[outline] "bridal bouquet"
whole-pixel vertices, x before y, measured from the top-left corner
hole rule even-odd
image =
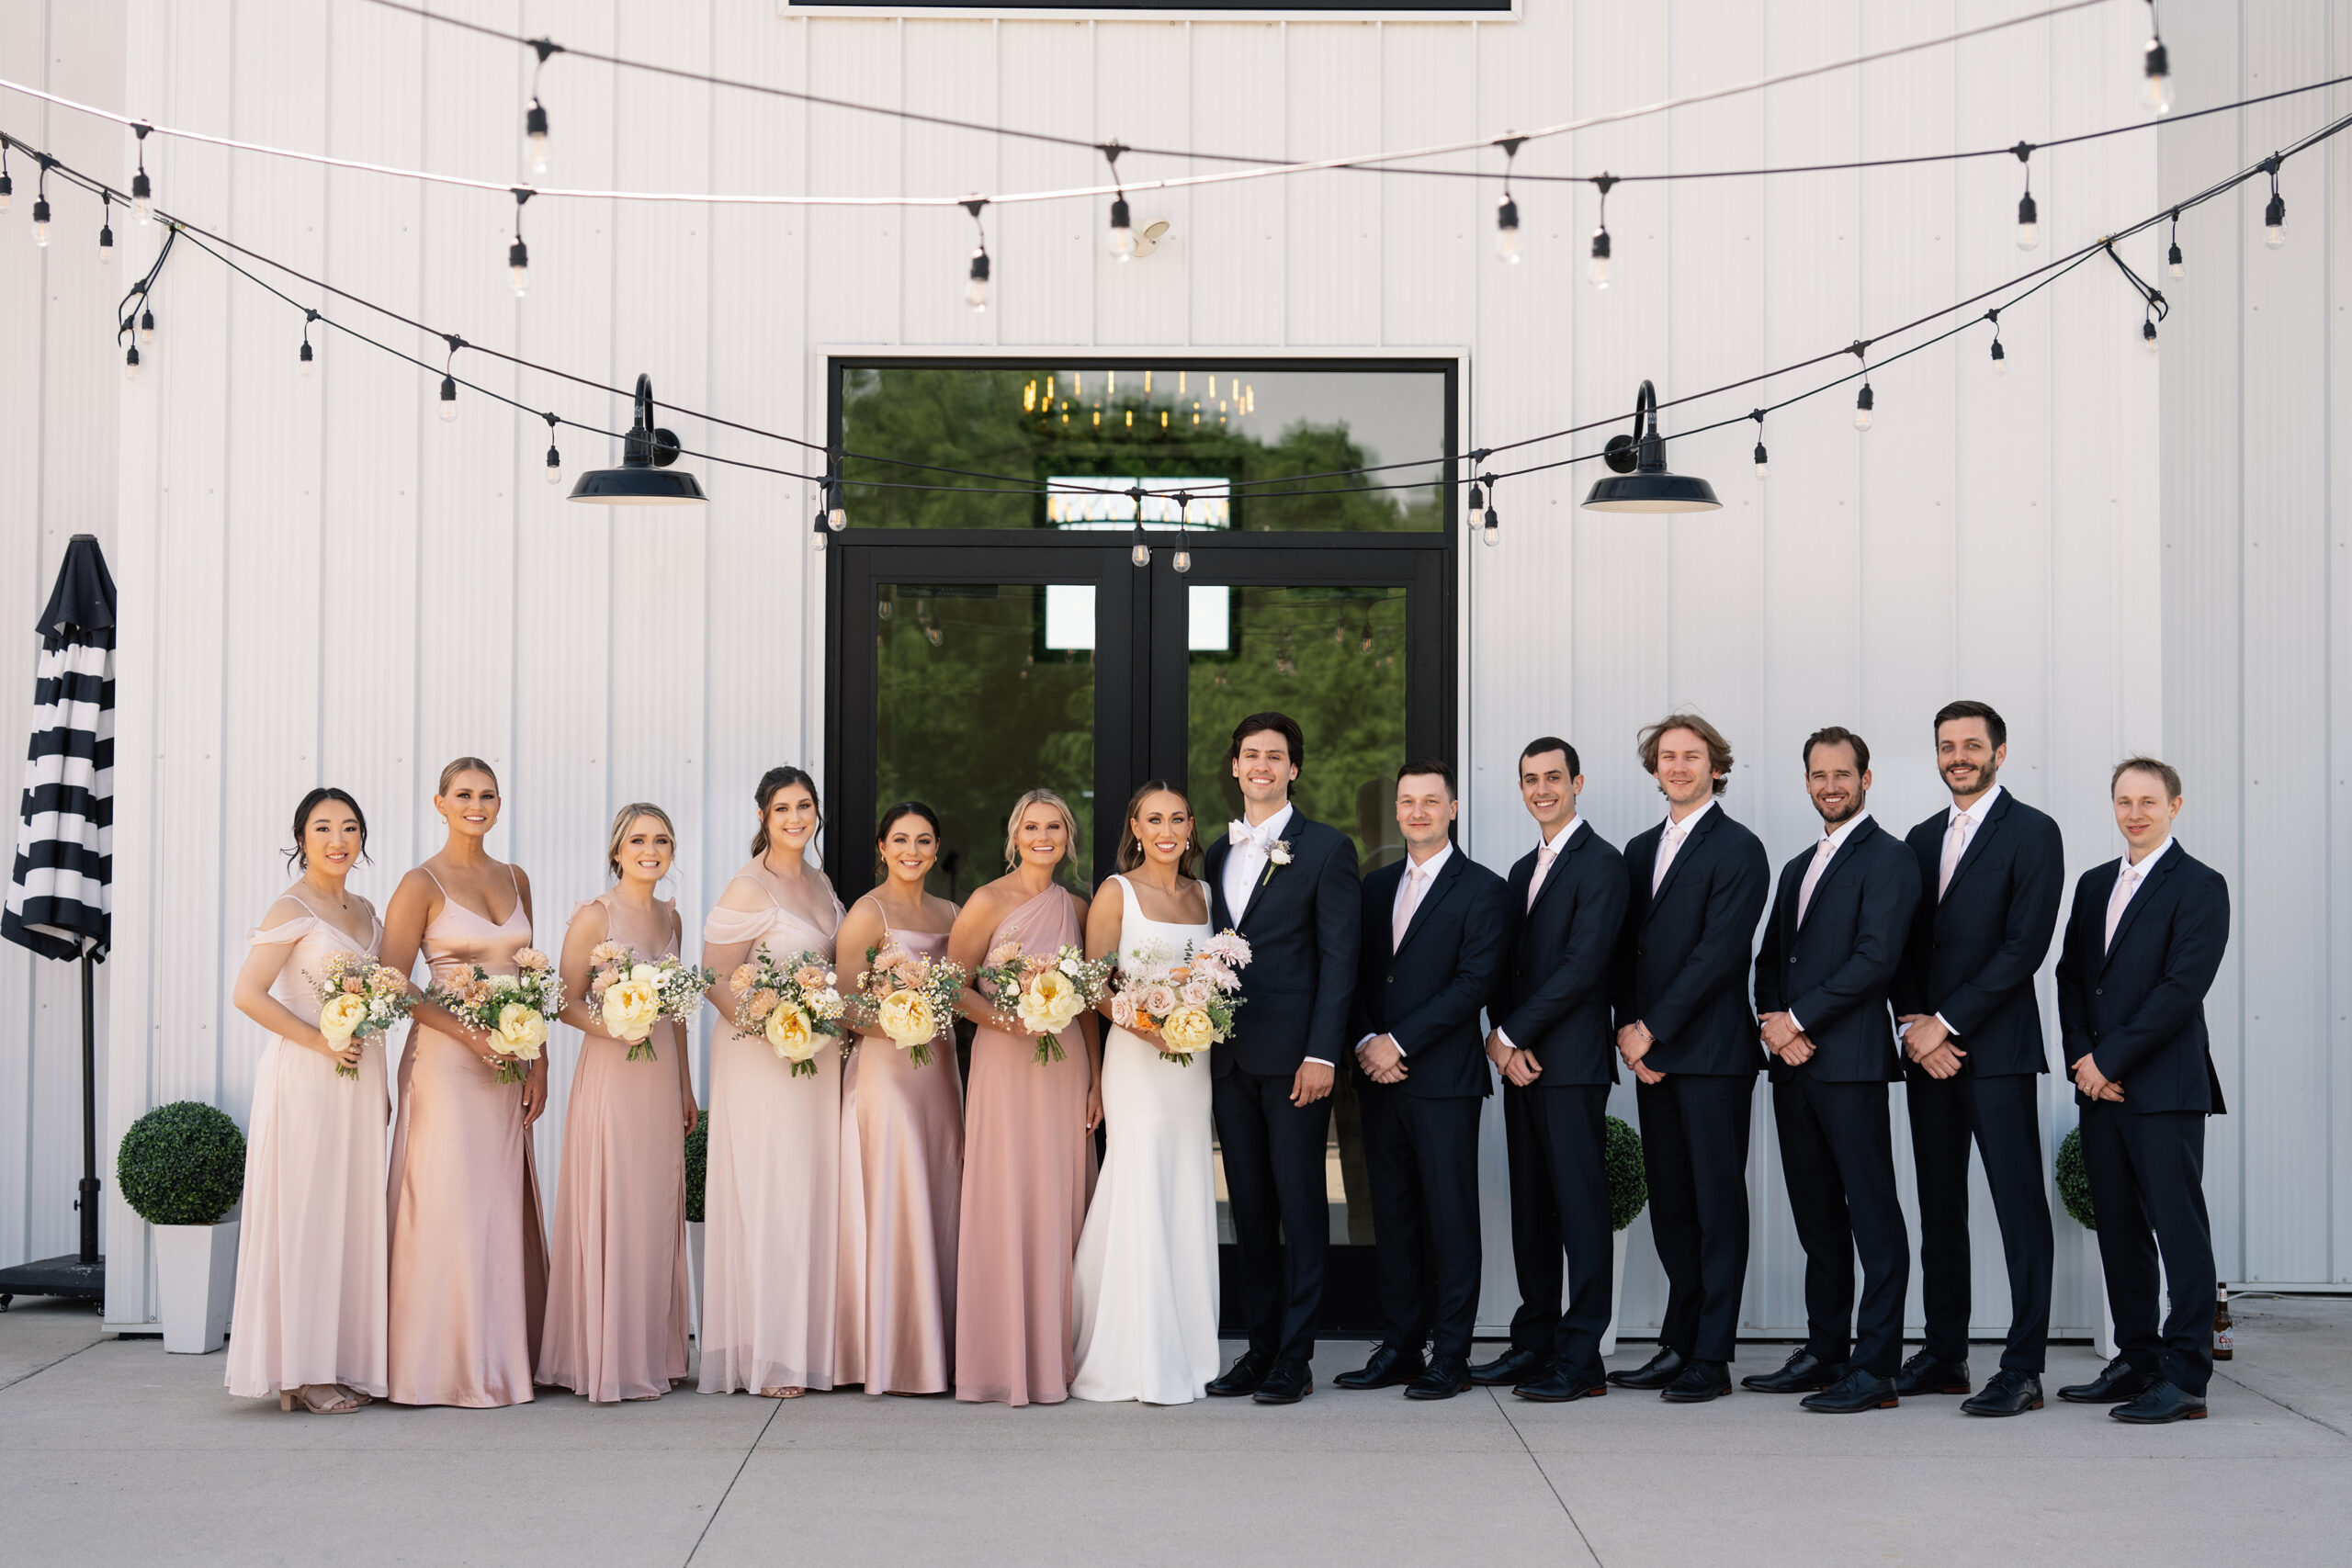
[[[1049,957],[1025,955],[1015,941],[999,943],[975,976],[975,983],[984,983],[1001,1015],[1010,1011],[1019,1029],[1035,1035],[1037,1046],[1034,1060],[1039,1065],[1065,1059],[1057,1033],[1103,997],[1115,959],[1086,960],[1079,947],[1065,945]]]
[[[653,1024],[664,1018],[689,1024],[704,1004],[704,994],[716,978],[714,973],[667,954],[650,964],[639,958],[631,948],[608,941],[598,945],[590,954],[589,1000],[600,1009],[603,1026],[615,1037],[631,1043],[626,1060],[658,1059],[649,1039]]]
[[[899,1047],[909,1050],[910,1066],[920,1069],[932,1064],[932,1043],[949,1026],[967,976],[961,966],[946,960],[922,957],[894,941],[866,951],[866,970],[858,977],[857,989],[867,1001],[879,1027]]]
[[[516,975],[491,975],[479,964],[470,966],[470,973],[435,986],[428,996],[435,1004],[489,1035],[492,1052],[503,1059],[494,1077],[499,1084],[520,1083],[527,1075],[529,1063],[538,1059],[548,1035],[549,1020],[560,1013],[564,1000],[561,977],[543,951],[526,947],[515,953]]]
[[[321,1006],[317,1026],[338,1053],[351,1041],[382,1033],[409,1015],[415,1000],[404,976],[363,955],[345,951],[331,954],[313,987]],[[356,1078],[357,1067],[337,1060],[334,1069],[339,1076]]]
[[[737,1021],[741,1036],[763,1035],[781,1058],[790,1063],[792,1076],[817,1076],[814,1059],[824,1036],[839,1037],[843,1032],[840,1021],[849,1004],[837,988],[837,977],[824,955],[808,951],[780,961],[763,947],[753,960],[739,966],[730,977],[730,987],[740,998]]]
[[[1136,1032],[1158,1031],[1168,1056],[1188,1067],[1193,1055],[1230,1037],[1234,1013],[1241,1005],[1238,971],[1251,961],[1248,942],[1230,929],[1196,946],[1188,942],[1182,956],[1170,960],[1162,950],[1135,949],[1128,953],[1135,966],[1120,976],[1119,988],[1110,1000],[1113,1022]]]

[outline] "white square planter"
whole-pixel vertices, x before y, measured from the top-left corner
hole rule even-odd
[[[1612,1235],[1611,1313],[1608,1326],[1600,1340],[1599,1354],[1603,1357],[1612,1355],[1616,1349],[1621,1312],[1623,1285],[1627,1250],[1627,1232],[1619,1229]]]
[[[686,1226],[686,1250],[689,1279],[689,1336],[698,1341],[701,1311],[705,1253],[705,1222],[687,1222]]]
[[[165,1351],[205,1355],[220,1348],[225,1340],[233,1298],[240,1221],[231,1220],[210,1225],[157,1225],[151,1227],[157,1267],[160,1317]]]

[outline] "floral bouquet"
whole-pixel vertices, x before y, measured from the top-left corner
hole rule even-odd
[[[1196,946],[1188,942],[1182,957],[1170,960],[1163,953],[1138,949],[1129,953],[1136,967],[1123,974],[1111,1002],[1113,1022],[1136,1032],[1158,1032],[1163,1043],[1163,1055],[1188,1067],[1193,1055],[1230,1037],[1234,1013],[1241,1005],[1238,971],[1250,962],[1251,951],[1246,941],[1230,929]]]
[[[363,955],[345,951],[330,954],[322,976],[313,984],[321,1008],[317,1026],[338,1054],[351,1041],[382,1033],[409,1015],[415,999],[404,976]],[[356,1078],[357,1067],[337,1060],[334,1069],[339,1076]]]
[[[608,941],[598,945],[590,954],[589,1000],[600,1008],[604,1027],[615,1037],[631,1043],[626,1060],[657,1059],[649,1039],[652,1026],[663,1017],[689,1024],[703,1006],[705,993],[716,978],[712,970],[685,964],[677,957],[665,955],[651,964],[639,959],[631,948]]]
[[[780,961],[763,947],[754,959],[737,967],[730,978],[730,987],[740,998],[737,1021],[741,1036],[764,1035],[780,1058],[790,1062],[792,1076],[817,1076],[813,1059],[824,1036],[842,1036],[841,1020],[849,1004],[837,988],[837,977],[824,955],[808,951]]]
[[[434,987],[428,997],[435,1004],[489,1035],[492,1052],[503,1059],[494,1078],[500,1084],[520,1083],[528,1074],[528,1064],[538,1059],[548,1035],[549,1020],[560,1013],[564,1000],[561,977],[543,951],[527,947],[514,954],[517,975],[491,975],[479,964],[470,966],[470,973]]]
[[[1110,957],[1089,962],[1078,947],[1066,945],[1050,956],[1026,956],[1016,941],[999,943],[975,976],[976,983],[984,982],[1001,1015],[1006,1014],[1008,998],[1012,1003],[1010,1012],[1019,1029],[1035,1034],[1037,1045],[1034,1060],[1040,1065],[1065,1058],[1057,1033],[1104,996],[1115,960]]]
[[[857,988],[869,1004],[878,1026],[899,1047],[909,1050],[910,1065],[918,1069],[932,1065],[932,1043],[949,1026],[967,976],[959,964],[916,954],[895,940],[867,951],[867,969],[858,977]]]

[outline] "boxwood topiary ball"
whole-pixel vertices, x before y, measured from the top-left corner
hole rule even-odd
[[[155,1225],[214,1224],[237,1203],[242,1195],[246,1141],[232,1118],[212,1105],[187,1100],[152,1109],[134,1122],[121,1140],[117,1163],[118,1182],[124,1200],[141,1218]]]
[[[1630,1225],[1645,1207],[1648,1197],[1641,1136],[1630,1124],[1611,1115],[1605,1122],[1604,1167],[1610,1192],[1611,1230],[1621,1232]]]
[[[2082,1137],[2079,1126],[2069,1131],[2062,1141],[2054,1158],[2054,1178],[2059,1194],[2069,1215],[2086,1230],[2097,1231],[2096,1217],[2082,1150]]]
[[[688,1223],[703,1223],[705,1219],[705,1201],[709,1118],[708,1110],[701,1110],[693,1130],[684,1134],[684,1198],[685,1218]]]

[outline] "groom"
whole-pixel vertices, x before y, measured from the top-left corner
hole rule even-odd
[[[1288,716],[1267,711],[1244,718],[1234,732],[1227,761],[1244,801],[1244,815],[1207,853],[1205,871],[1215,928],[1237,930],[1252,945],[1231,1038],[1212,1049],[1213,1107],[1237,1239],[1249,1348],[1206,1392],[1216,1396],[1253,1395],[1260,1404],[1295,1404],[1312,1393],[1313,1333],[1321,1296],[1329,1224],[1326,1168],[1329,1103],[1356,976],[1360,912],[1356,852],[1346,834],[1298,813],[1288,795],[1304,762],[1303,732]]]

